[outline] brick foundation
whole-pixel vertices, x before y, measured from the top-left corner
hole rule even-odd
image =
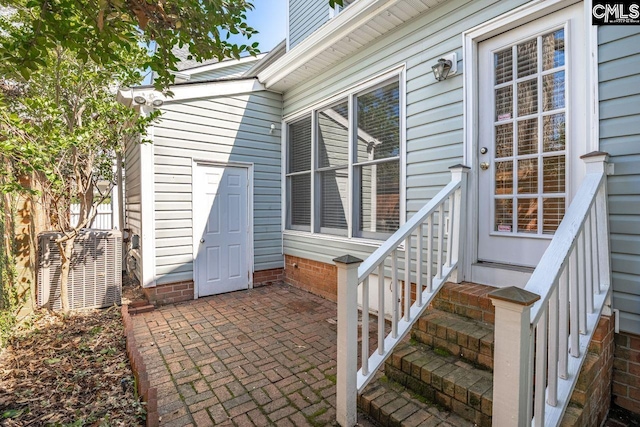
[[[297,287],[335,302],[337,299],[337,269],[335,265],[327,264],[303,258],[287,255],[285,255],[285,260],[284,281],[289,284]]]
[[[614,369],[613,367],[613,404],[640,415],[640,336],[624,332],[615,335]]]
[[[253,272],[253,286],[256,287],[264,286],[283,281],[284,279],[284,268],[276,268],[278,269],[273,269],[257,271]]]
[[[194,285],[193,281],[183,281],[185,282],[180,282],[158,285],[155,287],[143,288],[144,295],[150,303],[156,305],[162,305],[185,301],[192,300],[194,299]]]
[[[611,381],[613,372],[614,354],[614,321],[612,317],[602,316],[595,331],[573,393],[561,425],[566,426],[591,426],[596,427],[601,426],[607,415],[611,404]]]

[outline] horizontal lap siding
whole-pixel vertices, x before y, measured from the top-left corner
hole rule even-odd
[[[142,236],[141,213],[141,192],[140,159],[140,145],[137,143],[128,143],[126,147],[124,159],[125,171],[125,195],[124,199],[125,209],[125,228],[131,229],[131,235]],[[140,251],[137,249],[133,249],[129,252],[135,260],[134,274],[141,282],[141,273],[140,268],[142,260]]]
[[[462,61],[458,65],[458,74],[442,82],[435,82],[431,67],[443,55],[454,52],[461,58],[461,33],[518,6],[526,2],[503,2],[490,0],[458,1],[448,2],[428,12],[360,50],[354,55],[322,74],[288,91],[284,96],[284,109],[285,115],[294,113],[365,81],[375,75],[399,65],[406,64],[407,143],[406,196],[407,217],[411,216],[440,191],[452,178],[448,167],[463,162],[463,90]],[[332,258],[350,253],[362,258],[372,253],[375,247],[357,242],[333,241],[315,237],[292,235],[284,235],[285,254],[297,256],[330,263]]]
[[[329,4],[328,0],[289,0],[289,48],[291,49],[328,21],[329,17]]]
[[[244,94],[212,99],[199,99],[165,104],[162,109],[162,121],[155,127],[154,142],[154,162],[156,245],[156,272],[158,284],[192,279],[193,273],[192,256],[192,159],[219,162],[241,162],[254,164],[254,267],[256,271],[283,267],[281,227],[281,176],[280,127],[282,104],[280,95],[264,91],[251,94]],[[276,131],[270,134],[270,126],[276,124]]]
[[[633,26],[602,26],[598,28],[599,54],[600,150],[610,153],[610,161],[614,163],[615,174],[608,178],[611,242],[611,257],[614,295],[613,306],[620,310],[620,328],[624,331],[640,334],[640,121],[640,28]]]

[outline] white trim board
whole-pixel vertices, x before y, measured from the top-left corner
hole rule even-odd
[[[195,67],[182,70],[179,71],[179,73],[188,75],[192,75],[210,71],[229,67],[237,65],[259,61],[267,55],[267,53],[262,53],[255,56],[249,56],[243,57],[239,59],[229,59],[214,63],[196,66]]]
[[[155,185],[154,162],[154,126],[149,126],[145,138],[152,142],[140,144],[140,174],[141,234],[140,239],[142,266],[142,288],[156,287],[156,265],[155,242]],[[150,111],[146,107],[142,109],[141,114],[148,115]]]

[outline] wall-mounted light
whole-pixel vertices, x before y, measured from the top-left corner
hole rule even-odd
[[[437,81],[443,81],[452,75],[456,74],[457,70],[457,63],[456,52],[451,54],[441,57],[436,64],[432,66],[434,76]]]
[[[276,125],[272,123],[270,126],[270,132],[268,133],[273,134],[275,132],[276,126]]]
[[[149,106],[158,107],[163,106],[164,100],[161,95],[159,96],[153,93],[149,93],[147,94],[141,94],[134,96],[133,100],[136,104],[141,105],[145,105]]]

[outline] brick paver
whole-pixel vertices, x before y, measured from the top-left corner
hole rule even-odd
[[[247,291],[235,292],[162,307],[154,311],[133,316],[134,332],[148,370],[151,386],[158,388],[158,409],[162,426],[215,425],[244,426],[307,426],[335,425],[336,337],[336,307],[334,303],[287,285],[277,284]],[[361,419],[360,426],[372,425]]]

